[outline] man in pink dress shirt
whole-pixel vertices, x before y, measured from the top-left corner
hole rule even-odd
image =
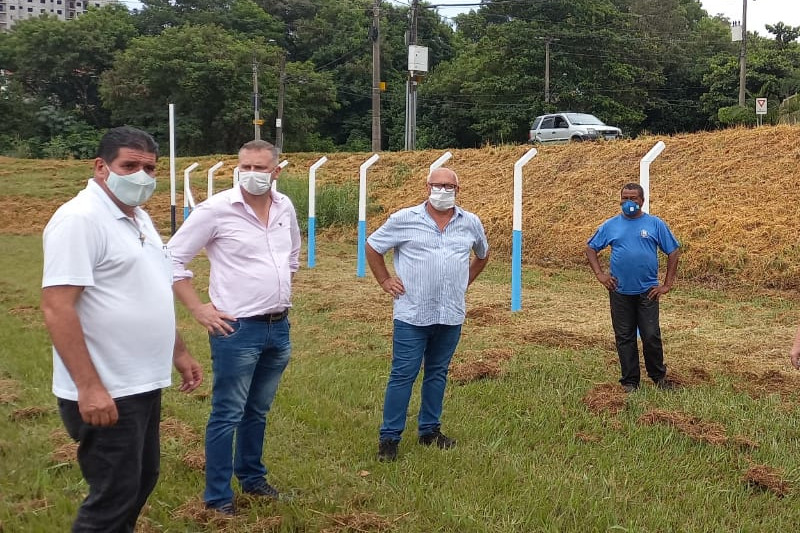
[[[231,478],[235,474],[244,493],[277,499],[280,493],[266,481],[267,470],[262,460],[267,415],[291,353],[288,313],[293,275],[299,268],[300,233],[294,208],[289,198],[270,188],[280,171],[277,149],[267,141],[255,140],[244,144],[239,153],[239,185],[215,195],[197,206],[168,244],[173,259],[175,295],[209,332],[213,372],[212,405],[206,432],[206,483],[204,498],[207,507],[226,515],[235,514]],[[191,281],[193,274],[185,266],[204,247],[210,263],[209,302],[203,304]]]

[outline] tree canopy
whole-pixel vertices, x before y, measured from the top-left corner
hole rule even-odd
[[[119,5],[98,8],[67,22],[45,17],[20,21],[0,38],[0,154],[86,157],[104,128],[121,124],[141,126],[165,143],[167,103],[177,105],[178,154],[232,152],[253,135],[253,71],[257,70],[264,138],[273,139],[281,81],[285,90],[283,122],[284,149],[295,151],[366,150],[371,149],[372,45],[374,36],[380,41],[381,78],[388,88],[381,95],[382,149],[403,149],[405,127],[408,41],[414,3],[379,3],[380,32],[373,33],[373,0],[143,0],[141,8],[130,11]],[[767,27],[770,37],[747,34],[747,108],[732,114],[719,111],[738,105],[739,44],[731,42],[729,21],[706,14],[698,0],[547,0],[527,2],[485,0],[474,10],[447,22],[425,1],[415,13],[417,44],[429,47],[429,71],[418,80],[417,147],[471,147],[489,143],[524,143],[532,119],[539,114],[565,110],[593,113],[608,123],[622,127],[626,134],[691,132],[749,120],[755,97],[768,97],[771,111],[800,88],[800,29],[777,21]]]

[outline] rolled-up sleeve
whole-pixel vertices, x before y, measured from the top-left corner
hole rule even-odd
[[[294,273],[299,270],[299,258],[301,246],[301,238],[299,226],[295,210],[291,208],[291,250],[289,264],[290,272]]]
[[[186,268],[191,261],[213,238],[216,227],[215,216],[210,206],[204,202],[196,207],[169,241],[167,246],[171,255],[173,270],[173,283],[185,279],[193,279],[193,272]]]

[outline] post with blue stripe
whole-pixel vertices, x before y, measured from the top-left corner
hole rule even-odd
[[[357,277],[365,277],[366,273],[366,212],[367,169],[375,163],[379,158],[379,154],[374,154],[360,166],[359,203],[358,240],[357,273]]]
[[[514,312],[521,310],[521,289],[522,271],[521,267],[522,249],[522,167],[526,165],[537,153],[536,148],[532,148],[514,164],[513,186],[514,190],[513,199],[512,248],[512,297],[511,310]]]
[[[308,185],[308,227],[307,264],[308,268],[314,268],[316,263],[315,258],[315,230],[316,224],[315,209],[316,187],[316,170],[329,160],[324,155],[310,167]]]

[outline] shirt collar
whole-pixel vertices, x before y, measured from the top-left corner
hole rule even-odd
[[[411,210],[416,213],[421,215],[431,217],[428,213],[426,208],[427,200],[421,204],[411,207]],[[463,216],[464,212],[462,208],[457,204],[455,206],[454,218],[457,216]]]
[[[231,204],[239,203],[245,206],[245,202],[239,185],[237,185],[232,188],[232,192],[229,198]],[[269,194],[271,194],[271,198],[273,203],[281,203],[286,196],[272,189]]]

